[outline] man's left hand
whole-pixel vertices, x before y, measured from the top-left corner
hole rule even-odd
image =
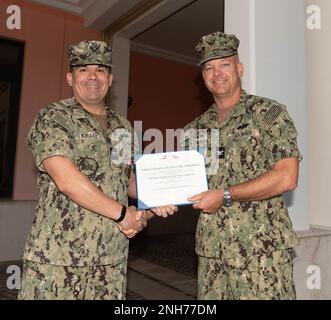
[[[156,208],[152,208],[149,210],[155,214],[155,215],[164,217],[165,218],[169,216],[170,215],[172,215],[178,211],[178,207],[174,205],[163,205],[165,206],[154,207]]]

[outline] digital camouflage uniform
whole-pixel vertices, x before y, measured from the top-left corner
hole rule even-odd
[[[36,209],[36,215],[31,232],[24,251],[23,259],[37,263],[71,267],[116,266],[126,262],[128,251],[128,240],[119,230],[113,220],[89,211],[79,206],[59,191],[41,164],[44,159],[53,156],[64,156],[72,160],[78,169],[84,174],[104,193],[122,204],[127,205],[127,190],[131,170],[130,161],[132,130],[129,122],[108,108],[108,135],[104,136],[99,122],[80,105],[74,97],[49,105],[42,109],[31,129],[28,138],[28,144],[34,154],[38,168],[38,185],[40,192],[39,202]],[[125,159],[117,154],[123,147],[119,141],[130,147]],[[116,133],[123,133],[120,140]],[[118,278],[119,283],[124,279]]]
[[[295,299],[293,279],[293,263],[292,248],[299,243],[291,223],[283,197],[277,196],[270,199],[259,201],[235,201],[231,207],[222,206],[215,214],[200,213],[196,233],[196,251],[199,256],[198,285],[198,299]],[[302,158],[297,147],[295,127],[284,106],[270,99],[249,95],[243,90],[240,99],[234,106],[230,115],[221,124],[218,120],[218,113],[215,104],[206,112],[186,127],[183,143],[186,149],[199,149],[205,155],[209,189],[218,189],[243,183],[253,179],[271,170],[276,161],[290,157]],[[210,60],[230,57],[238,54],[239,40],[236,36],[217,31],[202,37],[195,48],[200,57],[199,66]]]
[[[270,199],[259,201],[235,201],[231,207],[222,206],[215,214],[200,214],[196,234],[196,252],[199,256],[199,280],[198,299],[258,299],[281,298],[286,299],[295,298],[292,275],[292,248],[298,244],[298,239],[293,229],[283,197],[277,196]],[[209,189],[218,189],[227,186],[233,186],[253,179],[269,171],[277,161],[290,157],[301,158],[296,141],[297,132],[284,106],[266,98],[250,95],[243,91],[230,116],[220,124],[215,104],[201,116],[185,127],[186,136],[185,147],[189,150],[192,143],[188,133],[198,129],[201,135],[196,137],[197,148],[207,146],[205,153],[206,159],[215,158],[215,150],[211,150],[212,131],[219,133],[218,146],[224,151],[217,161],[207,161],[208,183]]]
[[[24,263],[22,285],[22,289],[19,295],[19,299],[124,299],[126,287],[126,268],[128,253],[128,240],[119,230],[114,221],[79,206],[59,191],[49,175],[45,172],[42,163],[45,159],[54,156],[63,156],[69,158],[81,172],[105,194],[127,207],[127,192],[131,170],[131,159],[133,155],[133,130],[128,121],[107,107],[107,129],[104,130],[98,120],[85,110],[75,97],[50,104],[40,111],[28,135],[28,145],[33,152],[38,169],[39,202],[36,208],[36,214],[23,256]],[[110,57],[109,48],[102,42],[96,41],[84,42],[68,48],[70,65],[80,65],[85,63],[110,65]]]

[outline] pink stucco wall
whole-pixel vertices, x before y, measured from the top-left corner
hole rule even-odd
[[[13,200],[32,200],[37,198],[36,175],[33,157],[26,145],[26,137],[29,129],[39,109],[48,103],[71,96],[71,91],[65,81],[65,75],[67,71],[67,61],[65,51],[68,45],[87,39],[101,39],[101,33],[84,27],[84,21],[79,17],[27,1],[17,0],[0,0],[0,37],[25,42],[25,48],[24,63],[18,133],[13,196]],[[7,7],[13,4],[18,5],[21,10],[21,30],[9,30],[6,26],[6,21],[9,16],[6,12]]]

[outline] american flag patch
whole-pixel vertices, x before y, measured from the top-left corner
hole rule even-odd
[[[275,105],[275,104],[271,106],[271,107],[266,113],[261,121],[267,124],[272,124],[274,121],[281,113],[285,108],[279,105]]]

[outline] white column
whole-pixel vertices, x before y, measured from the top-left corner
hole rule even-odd
[[[123,116],[127,117],[128,90],[129,82],[130,53],[130,40],[122,38],[114,35],[111,43],[113,52],[112,57],[112,62],[114,66],[112,67],[113,81],[110,93],[110,104],[111,108]]]
[[[243,81],[243,87],[250,93],[274,99],[286,105],[288,110],[294,121],[299,134],[298,141],[300,150],[305,158],[300,165],[299,185],[297,189],[286,196],[292,221],[296,230],[304,230],[309,229],[308,194],[308,147],[307,124],[305,92],[305,42],[304,38],[305,26],[304,0],[225,0],[225,33],[235,33],[241,41],[239,52],[242,61],[245,65],[245,75]]]
[[[245,74],[243,78],[242,84],[245,89],[252,94],[256,94],[256,89],[255,50],[255,0],[225,0],[225,8],[224,19],[225,17],[224,25],[225,33],[234,34],[240,39],[239,54],[240,59],[245,67]]]
[[[331,143],[330,139],[331,135],[331,127],[330,123],[331,115],[330,101],[331,85],[330,77],[331,63],[331,45],[330,41],[331,27],[331,1],[327,0],[306,0],[305,3],[307,12],[306,19],[308,23],[306,29],[307,78],[307,104],[309,124],[309,171],[310,199],[309,208],[311,215],[311,224],[314,226],[331,229],[331,190],[330,186],[331,176]],[[310,12],[310,8],[315,10]]]

